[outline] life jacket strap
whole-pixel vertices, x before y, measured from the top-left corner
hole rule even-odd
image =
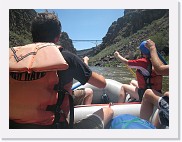
[[[65,117],[64,118],[65,124],[65,128],[69,128],[71,129],[73,128],[74,116],[74,108],[72,95],[67,91],[61,87],[60,88],[58,84],[57,84],[53,87],[55,88],[53,89],[58,91],[58,97],[57,102],[55,106],[54,112],[55,114],[55,118],[53,124],[54,126],[55,124],[55,127],[59,129],[60,128],[59,124],[60,126],[60,122],[59,121],[61,116]],[[69,97],[70,112],[70,116],[69,125],[66,119],[65,113],[64,113],[62,109],[61,111],[61,106],[63,102],[65,95],[68,95]],[[62,126],[61,127],[62,129]]]
[[[149,71],[149,76],[142,75],[144,74],[142,72],[139,68],[138,71],[143,77],[145,81],[145,89],[152,89],[152,85],[153,85],[151,82],[152,66],[152,64],[149,58],[146,59],[150,62],[149,63],[147,67],[148,73]]]

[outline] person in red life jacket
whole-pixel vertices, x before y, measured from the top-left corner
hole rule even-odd
[[[10,112],[9,116],[10,122],[10,129],[45,129],[68,128],[65,120],[67,121],[70,105],[72,105],[69,101],[72,92],[71,88],[72,86],[73,78],[77,80],[82,84],[89,83],[99,88],[103,88],[107,85],[104,77],[94,72],[77,56],[67,51],[62,51],[62,48],[60,46],[58,53],[63,56],[68,66],[65,70],[61,70],[56,73],[55,71],[46,72],[37,72],[36,75],[32,75],[32,73],[23,73],[19,75],[19,73],[14,73],[9,77],[13,77],[14,81],[17,77],[21,78],[23,76],[21,88],[19,84],[18,89],[13,81],[10,85]],[[35,43],[43,42],[44,43],[56,43],[59,41],[61,32],[61,24],[57,16],[53,13],[46,12],[44,13],[38,13],[32,22],[32,26],[31,29],[33,41]],[[95,112],[91,114],[86,118],[75,123],[73,127],[69,128],[81,129],[103,129],[112,118],[113,116],[113,110],[108,107],[104,107]],[[46,56],[47,60],[43,61],[46,63],[48,59],[53,61],[55,55],[50,55],[49,52]],[[30,79],[25,81],[25,78]],[[16,82],[18,86],[19,83],[20,82]],[[39,59],[39,56],[35,57]],[[17,81],[20,81],[19,78]],[[41,82],[38,81],[41,79]],[[26,84],[26,88],[24,87]]]
[[[157,128],[163,128],[163,126],[169,126],[169,92],[165,92],[164,95],[158,92],[153,89],[147,89],[144,94],[143,99],[141,104],[140,115],[141,118],[147,120],[149,120],[153,113],[154,106],[158,108],[159,109],[158,114],[154,122],[154,124],[156,127]],[[152,64],[154,68],[158,75],[159,74],[165,76],[169,76],[169,65],[165,65],[160,59],[158,56],[157,50],[155,44],[152,40],[151,41],[150,39],[146,41],[145,47],[146,47],[150,50],[151,60]],[[158,96],[163,96],[161,97]]]
[[[126,96],[126,91],[129,95],[130,93],[131,98],[135,98],[137,102],[138,101],[141,102],[143,97],[143,95],[146,89],[151,88],[156,90],[159,92],[161,92],[162,86],[162,77],[161,75],[157,75],[152,66],[150,59],[150,51],[143,45],[147,42],[145,41],[144,41],[140,44],[139,48],[141,52],[142,56],[142,58],[134,60],[128,60],[121,56],[117,50],[114,54],[114,55],[118,60],[127,65],[131,68],[136,68],[136,76],[138,84],[138,87],[133,85],[125,84],[122,85],[120,93],[118,102],[125,102]]]

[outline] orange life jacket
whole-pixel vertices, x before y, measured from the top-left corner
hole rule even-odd
[[[68,65],[64,59],[58,48],[62,48],[52,43],[34,43],[23,46],[13,47],[9,49],[9,68],[10,72],[9,81],[9,118],[17,123],[28,123],[42,125],[49,125],[53,124],[55,118],[55,114],[50,111],[46,111],[47,105],[55,105],[58,99],[58,91],[53,89],[56,83],[57,85],[59,80],[57,74],[57,70],[66,70],[68,67]]]

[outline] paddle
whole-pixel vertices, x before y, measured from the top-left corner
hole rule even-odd
[[[77,83],[73,84],[71,90],[74,90],[82,85],[80,82],[75,82]]]

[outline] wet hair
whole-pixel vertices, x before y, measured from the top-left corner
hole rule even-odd
[[[47,12],[43,13],[37,13],[37,15],[32,22],[31,30],[33,41],[34,42],[53,42],[56,37],[61,33],[61,24],[57,17],[54,13],[50,13]]]

